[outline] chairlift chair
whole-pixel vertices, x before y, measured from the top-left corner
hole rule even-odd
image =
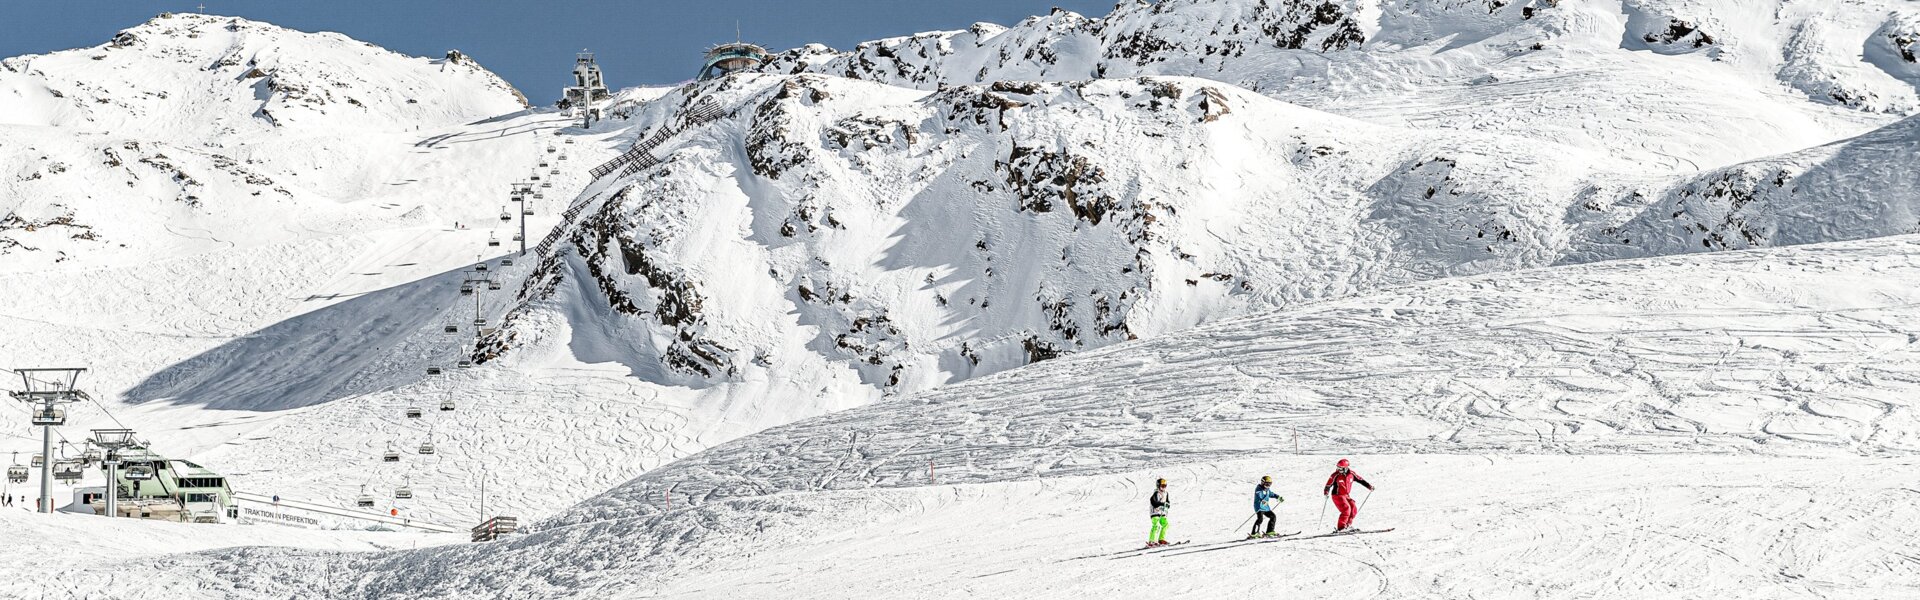
[[[7,479],[9,483],[17,484],[26,482],[28,478],[28,470],[26,466],[16,464],[8,467],[7,474]]]
[[[474,320],[474,325],[477,327],[487,327],[487,319],[483,317],[479,317]]]
[[[557,175],[560,173],[559,169],[555,168],[551,170],[550,170],[549,174],[552,175]]]
[[[523,207],[522,211],[523,215],[531,216],[534,215],[534,210],[530,207]]]
[[[487,263],[483,263],[479,263],[476,267],[476,271],[481,272],[488,272],[488,267]],[[493,241],[493,245],[497,245],[497,241]]]
[[[65,424],[66,418],[66,411],[63,407],[43,405],[33,408],[30,423],[34,426],[60,426]]]
[[[501,263],[503,267],[510,266],[514,266],[514,260],[511,258],[503,258],[502,263]]]
[[[85,463],[79,459],[56,460],[52,468],[54,481],[76,481],[81,479],[85,468]]]
[[[549,166],[549,162],[543,159],[538,163],[538,167],[545,168]]]
[[[33,454],[29,464],[34,468],[39,468],[45,465],[45,457],[41,454]]]
[[[397,499],[410,499],[414,496],[409,486],[403,486],[395,489],[394,496]]]
[[[490,247],[496,247],[500,245],[499,240],[490,234],[487,244]]]
[[[383,462],[400,462],[400,454],[394,450],[387,450],[383,456]]]
[[[426,368],[426,375],[438,375],[442,373],[442,369],[437,366],[430,366]]]
[[[356,499],[356,506],[362,508],[372,508],[375,504],[375,499],[369,494],[364,493]]]
[[[461,295],[471,295],[475,292],[471,284],[463,283],[460,289]]]
[[[463,369],[472,367],[472,361],[468,358],[462,358],[457,362],[457,366]]]
[[[512,241],[523,241],[523,235],[517,233],[512,236]],[[499,289],[498,284],[494,284],[494,286],[490,289]]]
[[[444,324],[443,331],[446,333],[457,333],[458,329],[457,325],[452,323]]]
[[[454,411],[456,408],[454,399],[444,399],[440,406],[440,411]]]
[[[101,463],[104,457],[103,453],[97,449],[90,448],[82,453],[81,461],[88,464],[96,464]]]
[[[502,288],[501,284],[496,281],[488,281],[488,290],[501,290]],[[516,235],[515,239],[516,241],[520,238]]]
[[[416,407],[408,407],[405,411],[405,416],[408,418],[415,419],[422,418],[423,415],[422,410]]]
[[[565,144],[574,144],[575,140],[572,138],[566,138],[564,141]]]
[[[155,477],[155,472],[152,466],[144,464],[137,464],[126,467],[123,477],[130,481],[141,481],[150,480]]]
[[[552,181],[543,181],[540,187],[545,188],[552,188]],[[537,193],[535,198],[539,197]]]
[[[535,199],[543,199],[544,197],[543,193],[536,193],[534,196]]]
[[[509,211],[503,209],[503,211],[500,215],[500,220],[504,222],[511,221],[511,216]]]
[[[561,160],[565,160],[567,159],[567,155],[563,153],[561,154],[557,157]]]
[[[530,178],[534,181],[540,181],[541,177],[538,172],[533,173]]]
[[[550,145],[548,145],[546,149],[546,152],[551,153],[553,153],[557,151],[557,150],[554,146]]]
[[[425,455],[431,455],[435,454],[435,446],[430,442],[423,442],[418,449],[418,454]]]

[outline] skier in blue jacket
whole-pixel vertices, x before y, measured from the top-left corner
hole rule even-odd
[[[1254,508],[1256,515],[1253,524],[1253,529],[1249,534],[1248,539],[1259,537],[1278,537],[1275,532],[1276,516],[1272,508],[1285,499],[1270,489],[1272,482],[1271,476],[1264,476],[1254,491]],[[1264,518],[1266,524],[1264,534],[1261,533],[1261,522]]]

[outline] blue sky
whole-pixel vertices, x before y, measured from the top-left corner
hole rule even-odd
[[[1098,17],[1110,11],[1115,0],[728,0],[724,1],[582,0],[567,2],[521,0],[421,1],[393,0],[205,0],[206,13],[239,16],[305,31],[335,31],[407,54],[437,56],[450,48],[459,48],[513,83],[537,103],[553,101],[567,80],[574,52],[585,46],[597,53],[611,87],[671,83],[691,78],[699,67],[700,54],[709,44],[733,40],[736,19],[744,39],[779,51],[814,41],[844,50],[861,41],[932,30],[960,29],[980,20],[1008,25],[1056,6]],[[40,53],[102,44],[114,33],[167,11],[190,12],[201,0],[0,0],[0,57]]]

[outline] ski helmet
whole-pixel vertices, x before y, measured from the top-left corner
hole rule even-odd
[[[1157,487],[1165,487],[1167,484],[1167,480],[1163,478],[1157,479]]]
[[[1264,483],[1272,483],[1272,476],[1263,476],[1261,482]]]
[[[1337,466],[1343,468],[1351,466],[1349,460],[1343,458],[1337,462]]]

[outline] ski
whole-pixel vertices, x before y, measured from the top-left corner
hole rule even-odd
[[[1354,530],[1316,535],[1303,537],[1298,539],[1312,539],[1336,537],[1364,534],[1384,533],[1394,531],[1394,527],[1385,529],[1369,530]]]
[[[1267,535],[1246,538],[1239,541],[1246,542],[1255,542],[1272,541],[1287,538],[1301,534],[1301,530],[1290,533]]]

